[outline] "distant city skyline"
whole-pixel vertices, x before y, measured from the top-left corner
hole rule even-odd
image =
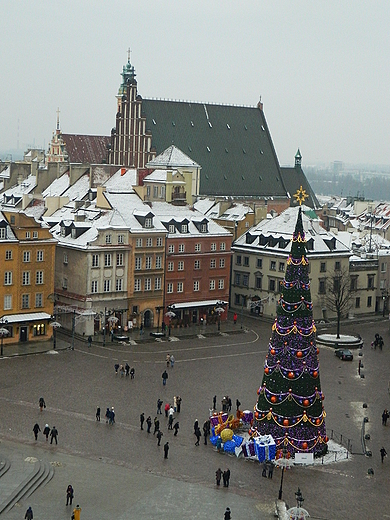
[[[287,0],[277,2],[248,0],[238,8],[231,0],[180,4],[171,0],[144,4],[121,0],[110,3],[97,0],[93,3],[71,0],[64,4],[43,0],[39,2],[3,0],[2,8],[2,69],[0,119],[0,150],[17,149],[24,151],[28,146],[47,147],[56,123],[58,106],[63,133],[109,135],[115,123],[116,97],[120,83],[122,67],[127,61],[127,49],[131,47],[131,62],[136,70],[139,94],[145,98],[159,98],[255,106],[261,98],[280,165],[293,165],[295,152],[300,148],[303,165],[329,164],[335,161],[351,164],[390,165],[390,150],[387,124],[390,110],[388,91],[390,76],[387,60],[390,48],[390,36],[386,25],[390,15],[390,2],[374,0],[368,4],[358,0],[318,2]]]

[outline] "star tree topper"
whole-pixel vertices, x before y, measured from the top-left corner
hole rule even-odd
[[[295,199],[296,197],[296,202],[300,204],[298,205],[302,205],[303,202],[304,204],[305,199],[309,197],[309,196],[303,188],[302,185],[301,185],[299,189],[297,191],[293,196]]]

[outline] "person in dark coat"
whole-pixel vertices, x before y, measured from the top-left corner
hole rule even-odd
[[[222,475],[222,471],[221,468],[218,468],[216,472],[216,485],[219,486],[220,486],[221,479]]]
[[[161,410],[163,402],[161,399],[158,399],[157,402],[157,414],[162,414],[162,408]]]
[[[40,397],[39,402],[39,407],[41,412],[44,410],[42,409],[47,407],[46,406],[45,401],[43,397]]]
[[[173,428],[173,415],[171,414],[169,415],[168,426],[168,430],[172,430]]]
[[[387,421],[389,418],[389,413],[387,409],[385,409],[382,414],[382,425],[386,426],[387,425]]]
[[[44,429],[43,432],[44,436],[45,434],[46,440],[47,442],[48,440],[48,439],[50,432],[50,428],[48,424],[46,424]]]
[[[199,423],[197,419],[196,419],[194,423],[194,433],[196,436],[196,432],[199,427]]]
[[[268,478],[271,479],[272,479],[274,468],[274,463],[270,460],[267,465],[268,467]]]
[[[88,336],[88,346],[90,349],[92,342],[92,337],[90,336]]]
[[[41,431],[39,426],[36,422],[33,428],[34,436],[35,436],[35,440],[39,439],[38,438],[38,433]]]
[[[27,509],[25,516],[25,520],[33,520],[33,512],[31,506]]]
[[[166,370],[165,370],[162,375],[163,384],[165,387],[166,383],[166,382],[168,378],[168,374]]]
[[[154,420],[154,431],[153,435],[155,435],[160,429],[160,425],[159,421],[156,416]]]
[[[50,433],[51,440],[50,443],[51,445],[53,442],[53,438],[55,441],[56,445],[58,444],[57,439],[58,435],[58,431],[54,425]]]
[[[174,432],[174,436],[178,436],[177,435],[179,428],[179,422],[176,422],[173,426]]]
[[[195,446],[199,446],[201,436],[201,432],[199,428],[199,426],[196,431],[195,432],[195,433],[197,440],[195,444]]]
[[[147,428],[147,433],[150,433],[151,431],[151,429],[152,421],[150,416],[148,416],[146,420]]]
[[[143,424],[145,419],[143,411],[140,415],[140,425],[142,431],[143,429]]]
[[[73,487],[69,484],[66,491],[66,506],[68,505],[72,505],[72,503],[74,496],[74,492]]]
[[[241,403],[237,398],[236,400],[236,410],[238,411],[240,407]]]
[[[383,446],[380,450],[381,457],[381,461],[383,464],[384,459],[387,455],[387,453],[384,447]]]
[[[161,430],[158,430],[157,433],[157,437],[158,441],[157,445],[160,446],[160,444],[163,434]]]
[[[226,509],[226,510],[224,514],[224,520],[231,520],[231,512],[229,507],[227,508]]]
[[[213,410],[216,410],[216,403],[217,397],[218,396],[214,395],[213,400]]]
[[[262,464],[262,477],[267,477],[267,462],[265,458]]]
[[[177,407],[177,413],[180,413],[181,407],[182,398],[179,396],[178,395],[176,399]]]
[[[134,379],[135,375],[135,369],[133,366],[130,370],[130,378],[133,379]]]
[[[167,459],[168,457],[169,446],[169,442],[166,442],[164,445],[164,459]]]
[[[126,361],[125,368],[125,373],[126,377],[128,377],[130,372],[130,367],[128,363]]]
[[[97,407],[96,414],[96,421],[100,422],[100,419],[101,411],[100,407]]]
[[[226,487],[229,487],[230,479],[230,470],[231,469],[227,468],[226,473]]]
[[[206,423],[205,423],[203,427],[204,443],[206,446],[207,444],[207,438],[209,434],[208,429]]]

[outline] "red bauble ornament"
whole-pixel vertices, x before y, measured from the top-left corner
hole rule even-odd
[[[321,422],[319,418],[317,418],[315,422],[317,426],[318,425],[321,423]]]
[[[260,395],[260,389],[257,390],[257,395]]]
[[[275,349],[271,349],[270,351],[271,355],[275,355],[276,352]]]
[[[321,397],[322,400],[326,399],[325,398],[324,394],[322,394]]]
[[[303,405],[306,407],[310,405],[310,401],[307,399],[306,398],[303,402]]]
[[[319,355],[319,351],[320,352],[318,347],[316,350],[317,355]]]
[[[271,398],[271,402],[274,403],[278,402],[277,401],[277,397],[276,396],[272,396]]]
[[[266,375],[267,374],[269,373],[269,369],[267,366],[264,371]]]
[[[295,378],[294,377],[294,373],[293,372],[289,372],[288,374],[288,378],[291,379]]]
[[[302,351],[298,351],[297,354],[297,356],[298,358],[302,358],[303,355]]]
[[[259,412],[256,411],[255,414],[254,413],[256,419],[258,419],[259,415]]]
[[[325,442],[327,443],[329,440],[328,436],[325,437]]]
[[[283,426],[287,427],[288,425],[289,427],[289,421],[288,419],[284,419],[283,422]]]
[[[316,378],[318,377],[318,371],[314,371],[313,373],[313,377]]]
[[[307,442],[303,442],[302,447],[305,451],[308,447],[308,446]]]

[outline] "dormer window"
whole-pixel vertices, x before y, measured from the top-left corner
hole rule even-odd
[[[76,238],[77,237],[76,230],[75,228],[72,228],[71,232],[71,236],[72,238]]]
[[[202,233],[206,233],[207,231],[207,224],[203,223],[202,225],[201,223],[201,231]]]
[[[186,224],[182,224],[181,227],[181,232],[184,233],[188,233],[188,225]]]
[[[150,217],[146,217],[145,220],[145,228],[151,228],[152,226],[152,218]]]
[[[169,226],[169,233],[175,233],[175,225],[171,224]]]
[[[65,226],[61,226],[61,236],[65,237],[66,235],[66,231]]]

